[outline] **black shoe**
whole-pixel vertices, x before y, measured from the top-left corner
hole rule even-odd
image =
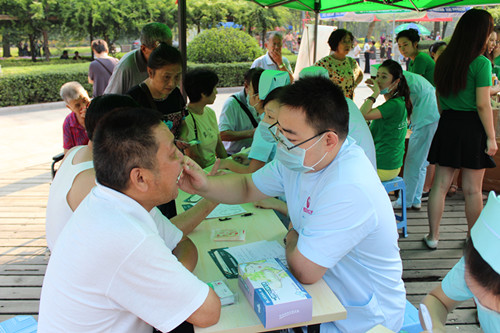
[[[422,193],[421,202],[428,201],[428,196],[429,198],[430,189],[429,192],[424,192]]]

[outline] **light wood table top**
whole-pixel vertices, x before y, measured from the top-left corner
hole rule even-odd
[[[251,203],[241,205],[254,215],[245,217],[233,216],[231,220],[222,222],[217,219],[209,219],[202,222],[189,236],[197,247],[199,257],[197,266],[193,273],[205,282],[224,280],[233,293],[237,294],[237,303],[222,308],[220,320],[216,325],[206,328],[195,327],[195,332],[200,333],[226,332],[249,333],[271,331],[289,327],[303,326],[344,319],[346,318],[346,310],[342,305],[323,279],[311,285],[303,285],[313,299],[313,312],[312,321],[269,329],[265,329],[251,306],[238,286],[238,279],[226,279],[209,255],[208,251],[215,248],[230,247],[263,240],[277,240],[281,245],[286,232],[285,228],[272,210],[257,209]],[[239,241],[227,242],[216,242],[211,240],[211,229],[218,229],[229,228],[242,228],[246,230],[246,238],[244,242]],[[188,195],[180,191],[179,196],[176,201],[178,213],[183,211],[181,204]]]

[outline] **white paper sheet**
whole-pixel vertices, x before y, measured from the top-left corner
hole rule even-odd
[[[232,247],[225,249],[225,251],[231,254],[238,263],[244,263],[271,258],[277,258],[281,259],[281,261],[286,263],[286,259],[285,248],[276,241],[271,241],[264,240],[255,242],[243,245]]]
[[[247,212],[241,205],[237,205],[219,204],[206,218],[208,219],[213,218],[217,218],[235,215],[243,214]]]

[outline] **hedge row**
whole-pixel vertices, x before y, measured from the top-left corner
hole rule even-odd
[[[60,101],[59,91],[60,87],[66,82],[73,81],[78,81],[91,93],[92,87],[88,82],[88,70],[79,70],[59,72],[51,72],[32,74],[0,76],[0,107]],[[243,80],[244,74],[251,66],[250,62],[242,63],[216,64],[193,64],[188,66],[188,70],[196,68],[206,68],[215,71],[219,77],[219,87],[231,87],[243,85]]]

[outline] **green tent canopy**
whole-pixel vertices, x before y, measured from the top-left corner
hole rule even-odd
[[[500,0],[249,0],[264,7],[270,7],[283,6],[299,10],[319,12],[355,12],[378,11],[400,9],[418,11],[423,11],[439,7],[454,6],[462,6],[479,5],[496,4],[500,3]]]

